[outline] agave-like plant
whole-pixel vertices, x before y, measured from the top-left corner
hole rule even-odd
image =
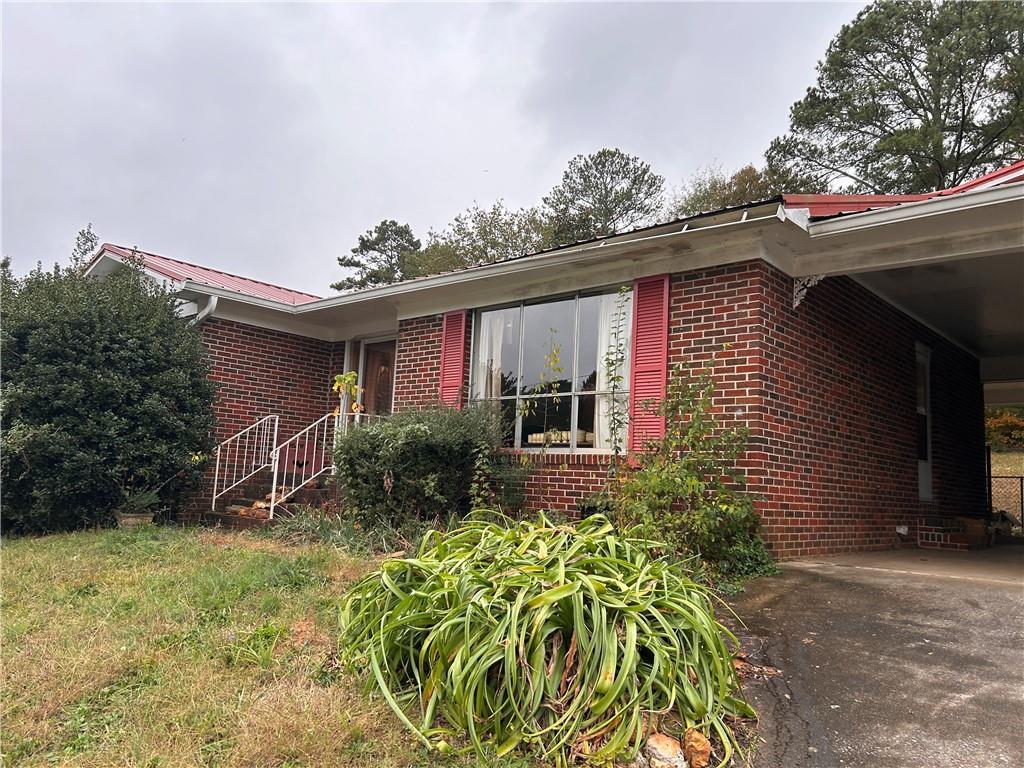
[[[753,716],[753,711],[734,694],[740,685],[731,660],[736,638],[716,620],[712,594],[688,577],[685,566],[654,554],[664,548],[655,542],[618,534],[604,516],[593,516],[573,525],[557,525],[542,516],[531,522],[472,520],[448,533],[430,532],[414,558],[389,560],[354,585],[341,606],[341,657],[350,667],[369,670],[368,687],[377,687],[401,721],[425,744],[446,751],[450,729],[436,726],[437,715],[465,733],[481,756],[487,744],[499,755],[528,744],[560,765],[575,761],[602,763],[636,752],[659,721],[714,732],[724,746],[721,766],[729,761],[736,742],[725,716]]]

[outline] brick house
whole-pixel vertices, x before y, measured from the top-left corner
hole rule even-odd
[[[328,444],[335,398],[328,389],[334,373],[357,371],[361,414],[344,407],[347,421],[438,403],[459,407],[481,400],[496,401],[514,426],[507,445],[541,465],[528,482],[529,505],[570,511],[603,484],[614,437],[609,421],[614,389],[631,415],[625,448],[636,450],[665,426],[641,405],[662,396],[675,363],[714,366],[717,410],[751,431],[743,464],[773,551],[781,557],[892,547],[902,536],[925,546],[961,546],[957,516],[981,516],[988,510],[982,405],[1024,402],[1024,162],[952,189],[916,196],[783,196],[491,264],[325,299],[149,253],[137,252],[144,269],[179,292],[183,312],[200,323],[219,383],[217,437],[225,441],[243,430],[246,469],[265,468],[274,445],[280,446],[299,486],[307,475],[330,470],[324,458],[309,460],[310,451]],[[101,276],[133,256],[128,249],[104,244],[89,269]],[[611,349],[617,349],[621,387],[612,386]],[[237,470],[226,447],[222,473]]]

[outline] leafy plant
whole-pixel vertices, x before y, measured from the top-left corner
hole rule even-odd
[[[334,375],[332,386],[332,392],[337,393],[342,404],[346,400],[354,401],[358,396],[361,388],[358,385],[358,373],[355,371],[348,371],[348,372]]]
[[[577,760],[600,764],[636,751],[656,725],[663,729],[699,727],[717,734],[725,748],[722,765],[729,761],[735,742],[724,718],[754,714],[734,693],[738,686],[730,649],[736,639],[715,618],[712,594],[688,576],[681,562],[654,555],[664,545],[616,532],[607,519],[596,515],[575,525],[555,525],[543,516],[509,526],[475,519],[448,534],[429,533],[415,558],[383,561],[379,570],[356,583],[342,602],[340,656],[350,667],[372,671],[366,685],[379,690],[401,721],[425,744],[446,751],[451,731],[438,721],[439,715],[465,734],[481,757],[489,746],[502,756],[520,745],[529,745],[560,765]]]
[[[475,499],[482,496],[480,485],[487,473],[489,458],[500,444],[500,424],[494,410],[483,405],[461,410],[438,408],[400,412],[382,421],[349,431],[338,439],[336,450],[337,480],[347,502],[367,525],[385,524],[396,529],[409,520],[444,519],[451,515],[467,513]]]
[[[527,483],[533,471],[533,465],[524,454],[503,454],[493,458],[490,464],[490,488],[493,501],[504,514],[516,514],[523,511],[527,498]]]
[[[603,356],[604,375],[610,395],[608,418],[608,430],[614,458],[609,465],[609,472],[613,475],[618,471],[623,447],[623,440],[628,424],[628,409],[622,400],[621,392],[626,382],[624,374],[628,351],[627,322],[626,309],[632,298],[632,288],[624,285],[617,292],[615,311],[612,317],[610,343]]]
[[[760,535],[760,524],[751,496],[744,492],[744,477],[736,465],[746,446],[747,428],[721,425],[713,409],[714,379],[708,371],[693,372],[680,364],[670,372],[666,398],[654,406],[665,418],[665,435],[636,454],[636,465],[626,470],[610,485],[620,523],[639,526],[650,536],[662,536],[677,553],[699,555],[714,571],[731,576],[750,576],[774,571],[773,561]]]
[[[124,500],[117,510],[118,513],[125,514],[142,514],[152,510],[152,509],[160,500],[159,491],[155,489],[147,489],[147,490],[136,492],[125,492]]]

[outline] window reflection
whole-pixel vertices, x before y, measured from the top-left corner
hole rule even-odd
[[[569,391],[572,372],[575,317],[575,299],[530,305],[524,307],[524,319],[522,377],[522,392],[529,394],[534,394]]]
[[[626,289],[498,309],[478,311],[475,315],[471,395],[475,401],[500,401],[503,420],[509,423],[506,445],[520,448],[594,449],[607,450],[624,441],[632,313],[632,292]],[[619,393],[614,401],[611,392]]]

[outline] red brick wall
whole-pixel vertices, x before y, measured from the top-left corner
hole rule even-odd
[[[434,315],[400,321],[397,345],[396,376],[394,407],[396,411],[418,408],[439,403],[440,365],[442,330],[442,315]]]
[[[219,384],[214,406],[216,421],[215,438],[218,443],[268,415],[276,414],[280,416],[278,442],[283,441],[336,407],[336,397],[329,391],[333,373],[342,372],[345,342],[327,342],[223,319],[211,318],[202,324],[201,333],[211,359],[211,379]],[[213,477],[212,463],[201,486],[188,500],[180,519],[193,522],[209,506]]]
[[[752,435],[743,463],[773,552],[782,557],[890,547],[897,543],[896,525],[908,525],[912,538],[921,516],[948,518],[956,514],[978,514],[984,510],[983,402],[977,359],[895,309],[849,278],[830,278],[811,288],[799,308],[792,307],[792,280],[762,261],[675,275],[670,282],[669,363],[701,364],[714,360],[717,389],[714,404],[726,420],[747,425]],[[397,368],[396,410],[437,403],[441,330],[440,315],[400,322]],[[574,512],[580,499],[600,489],[607,471],[600,456],[548,454],[526,484],[529,505]],[[927,345],[932,353],[933,502],[918,500],[915,431],[915,343]]]
[[[892,307],[849,278],[830,278],[811,288],[799,308],[792,308],[792,279],[764,264],[756,265],[762,292],[759,299],[761,389],[752,424],[755,451],[749,456],[752,491],[764,495],[759,507],[772,548],[780,557],[890,547],[897,543],[896,525],[907,525],[913,534],[920,517],[981,514],[985,507],[983,400],[977,359]],[[916,444],[915,344],[919,342],[931,348],[933,501],[923,502],[918,499]]]
[[[396,411],[436,405],[440,404],[440,365],[442,334],[442,315],[432,315],[400,321],[398,334],[394,407]],[[471,312],[465,329],[463,390],[462,401],[467,402],[471,350],[472,316]]]
[[[281,417],[279,431],[281,440],[292,435],[334,408],[335,398],[330,391],[332,373],[340,372],[344,353],[344,342],[332,343],[213,317],[201,326],[204,343],[210,353],[213,369],[210,377],[219,384],[215,405],[218,438],[223,439],[248,426],[263,416],[276,413]]]
[[[578,514],[580,502],[604,489],[607,481],[609,464],[607,456],[596,454],[565,454],[549,453],[544,455],[531,454],[532,470],[526,480],[526,509],[556,510],[574,516]]]

